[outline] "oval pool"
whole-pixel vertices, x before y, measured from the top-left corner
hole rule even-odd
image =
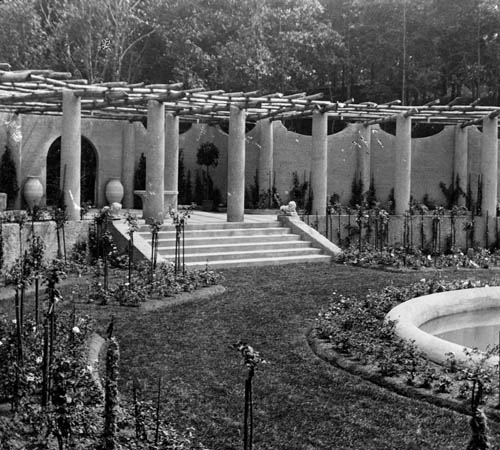
[[[485,349],[488,344],[492,346],[496,345],[498,341],[498,330],[500,330],[500,287],[484,287],[438,293],[414,298],[395,307],[387,315],[385,319],[395,321],[395,331],[398,336],[409,341],[414,341],[416,346],[431,360],[443,364],[448,358],[447,353],[453,352],[458,361],[466,362],[467,358],[464,353],[464,346],[469,348],[476,347]],[[498,364],[498,357],[494,356],[488,362],[492,365]],[[479,345],[474,342],[477,335],[477,342],[482,341]]]
[[[500,308],[491,308],[482,310],[475,310],[467,312],[440,317],[429,321],[421,325],[420,329],[439,338],[446,340],[465,347],[478,349],[484,351],[497,345],[499,341],[500,325]]]

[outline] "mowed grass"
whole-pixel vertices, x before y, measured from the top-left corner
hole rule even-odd
[[[193,426],[196,438],[214,450],[241,449],[245,370],[240,356],[230,345],[242,339],[255,347],[268,362],[257,370],[254,380],[254,450],[312,450],[357,449],[361,450],[420,449],[440,450],[465,449],[470,435],[468,417],[415,400],[400,396],[323,362],[312,353],[306,341],[306,333],[314,324],[318,311],[328,303],[333,291],[349,296],[363,296],[388,284],[404,285],[425,277],[435,276],[428,272],[394,273],[336,265],[295,265],[227,270],[223,272],[226,292],[218,297],[146,312],[133,308],[108,307],[77,305],[77,312],[93,314],[103,335],[112,314],[115,318],[114,334],[119,340],[121,351],[121,393],[130,396],[133,378],[138,379],[144,388],[144,397],[155,400],[158,378],[162,378],[162,414],[181,431]],[[499,272],[479,271],[461,271],[442,274],[444,278],[497,278]],[[493,439],[492,449],[499,449],[500,424],[490,422]],[[1,311],[13,314],[13,302],[3,301],[0,305]],[[71,284],[62,291],[71,291]]]
[[[279,450],[384,449],[457,449],[466,447],[470,434],[468,417],[418,401],[399,396],[321,361],[311,352],[305,337],[307,331],[314,323],[318,311],[327,304],[333,291],[347,295],[366,295],[368,290],[381,288],[390,283],[401,285],[432,275],[420,273],[397,274],[337,265],[290,265],[270,267],[224,270],[226,293],[219,297],[145,313],[132,309],[121,309],[116,313],[115,333],[121,345],[122,390],[126,393],[135,377],[142,382],[147,397],[154,398],[158,378],[163,377],[162,412],[179,430],[194,426],[197,438],[214,450],[241,448],[241,426],[243,418],[243,387],[246,373],[239,354],[229,345],[241,340],[255,347],[269,363],[259,367],[254,380],[254,448]],[[496,275],[485,271],[447,273],[446,278],[465,278],[469,276],[486,279]],[[492,422],[493,448],[500,449],[497,437],[500,426]],[[105,326],[110,313],[97,310],[100,319]]]

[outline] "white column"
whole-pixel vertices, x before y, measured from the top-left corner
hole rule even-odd
[[[411,193],[411,118],[402,114],[397,117],[396,126],[395,159],[395,183],[394,187],[395,209],[395,215],[401,215],[408,211]]]
[[[464,194],[467,192],[468,168],[468,127],[462,127],[458,125],[455,126],[454,156],[453,177],[452,184],[453,188],[457,188],[457,186],[462,190]],[[464,206],[466,202],[465,194],[458,197],[458,206]]]
[[[260,121],[260,144],[258,166],[258,181],[260,193],[265,193],[272,190],[273,184],[273,140],[274,136],[273,127],[274,122],[268,119],[264,119]]]
[[[363,186],[363,195],[367,192],[370,186],[371,176],[371,126],[366,126],[360,123],[356,125],[356,136],[357,160],[358,176],[359,176]]]
[[[9,121],[7,131],[7,144],[11,151],[11,155],[16,167],[16,176],[19,189],[14,199],[8,198],[8,203],[12,203],[15,209],[21,209],[22,203],[21,203],[23,183],[24,178],[28,175],[33,175],[23,173],[22,160],[22,117],[18,114],[13,114]]]
[[[135,154],[135,130],[133,122],[125,122],[123,130],[123,143],[122,166],[122,172],[121,181],[124,188],[123,207],[127,209],[133,208],[133,202],[134,196],[133,192],[134,188],[134,176]]]
[[[245,174],[245,155],[246,151],[245,140],[245,120],[246,114],[245,110],[232,105],[230,109],[229,138],[228,142],[227,195],[227,222],[244,222],[244,217]]]
[[[178,189],[178,176],[179,154],[179,117],[169,112],[165,116],[165,191],[170,191],[166,196],[166,201],[165,208],[168,209],[172,208],[177,209]]]
[[[486,116],[483,120],[483,129],[481,143],[481,163],[482,185],[482,199],[481,212],[482,216],[496,216],[498,176],[498,139],[497,135],[498,123],[498,117],[490,118]]]
[[[80,193],[81,171],[81,102],[79,97],[75,96],[73,92],[69,90],[63,90],[63,96],[61,146],[61,154],[60,187],[63,192],[68,220],[80,220]]]
[[[315,110],[312,117],[312,146],[311,153],[312,157],[311,166],[311,186],[313,198],[311,214],[318,214],[322,215],[326,213],[327,199],[327,116]]]
[[[147,137],[148,147],[146,151],[146,190],[144,198],[143,211],[143,215],[145,219],[164,220],[164,178],[165,156],[165,109],[164,104],[151,99],[148,103],[147,130]]]

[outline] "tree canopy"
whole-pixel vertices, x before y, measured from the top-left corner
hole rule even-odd
[[[124,80],[130,82],[143,81],[154,83],[185,82],[187,86],[231,91],[296,92],[324,92],[327,99],[383,102],[401,98],[405,104],[422,104],[436,98],[449,99],[462,96],[464,103],[482,97],[484,104],[498,104],[500,85],[500,0],[162,0],[3,0],[0,4],[0,62],[9,62],[14,69],[45,68],[71,72],[92,82]]]

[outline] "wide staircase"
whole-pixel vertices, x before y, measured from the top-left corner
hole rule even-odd
[[[181,242],[181,254],[183,245],[185,266],[190,267],[200,267],[221,268],[263,265],[272,265],[294,263],[323,262],[330,262],[332,256],[322,253],[321,249],[313,247],[309,241],[303,239],[277,221],[253,223],[242,222],[234,223],[225,222],[221,223],[189,224],[185,228]],[[176,232],[173,225],[162,225],[158,237],[158,261],[173,261],[175,256]],[[145,225],[140,227],[137,234],[144,244],[149,243],[150,250],[151,234],[149,226]]]

